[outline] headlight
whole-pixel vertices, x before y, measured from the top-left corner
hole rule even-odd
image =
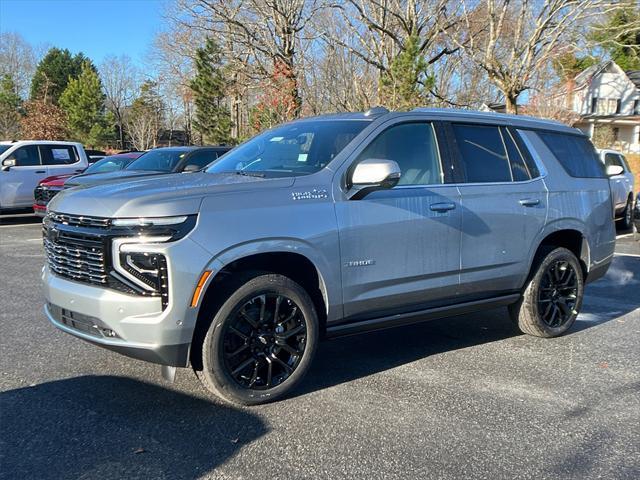
[[[112,225],[118,227],[120,226],[125,227],[140,227],[161,226],[165,226],[181,224],[187,220],[188,216],[159,217],[149,217],[127,218],[120,218],[112,220]]]
[[[120,252],[120,264],[136,281],[140,286],[152,293],[160,294],[161,295],[167,291],[167,271],[166,260],[164,255],[156,253],[140,252]]]

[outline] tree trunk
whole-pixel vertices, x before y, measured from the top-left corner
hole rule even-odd
[[[517,99],[518,95],[510,92],[505,92],[505,101],[506,113],[516,115],[518,114],[518,110]]]

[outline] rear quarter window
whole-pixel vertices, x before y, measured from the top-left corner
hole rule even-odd
[[[585,137],[577,135],[566,134],[554,132],[544,132],[538,131],[537,134],[553,154],[568,174],[573,177],[584,178],[605,178],[604,168],[595,149],[589,140]]]

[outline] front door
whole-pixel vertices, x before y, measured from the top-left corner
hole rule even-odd
[[[14,151],[5,158],[15,160],[15,165],[6,170],[0,171],[0,205],[4,208],[24,208],[32,206],[34,199],[33,193],[35,188],[41,180],[47,176],[47,169],[41,163],[37,145],[26,145],[14,150]]]
[[[359,200],[344,199],[335,203],[340,240],[344,310],[344,318],[354,320],[419,310],[451,301],[456,297],[459,280],[460,232],[462,218],[459,204],[460,200],[457,188],[443,183],[443,170],[434,128],[430,122],[414,121],[380,128],[373,140],[357,154],[350,167],[365,159],[380,158],[395,160],[401,168],[402,176],[397,186],[392,189],[373,192]]]

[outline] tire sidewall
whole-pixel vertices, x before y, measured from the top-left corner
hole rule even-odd
[[[562,325],[558,327],[550,327],[542,320],[537,301],[542,278],[549,266],[553,263],[560,260],[569,262],[576,272],[577,280],[577,297],[574,311],[579,312],[582,305],[584,289],[584,276],[580,263],[574,254],[566,248],[557,248],[550,252],[541,262],[534,276],[530,285],[532,298],[530,303],[532,311],[538,323],[538,328],[544,331],[547,336],[552,337],[561,335],[571,328],[577,317],[578,313],[573,313],[570,319]]]
[[[253,278],[236,290],[223,304],[216,314],[205,338],[203,346],[203,374],[221,396],[227,400],[248,405],[260,404],[278,399],[290,392],[302,379],[306,373],[313,359],[319,338],[319,329],[317,315],[311,299],[304,289],[290,279],[281,275],[269,274]],[[241,387],[231,376],[225,367],[223,355],[224,328],[225,322],[229,319],[248,301],[262,294],[278,294],[290,298],[300,309],[304,318],[307,336],[303,357],[294,371],[283,383],[266,391],[258,390],[252,390]]]

